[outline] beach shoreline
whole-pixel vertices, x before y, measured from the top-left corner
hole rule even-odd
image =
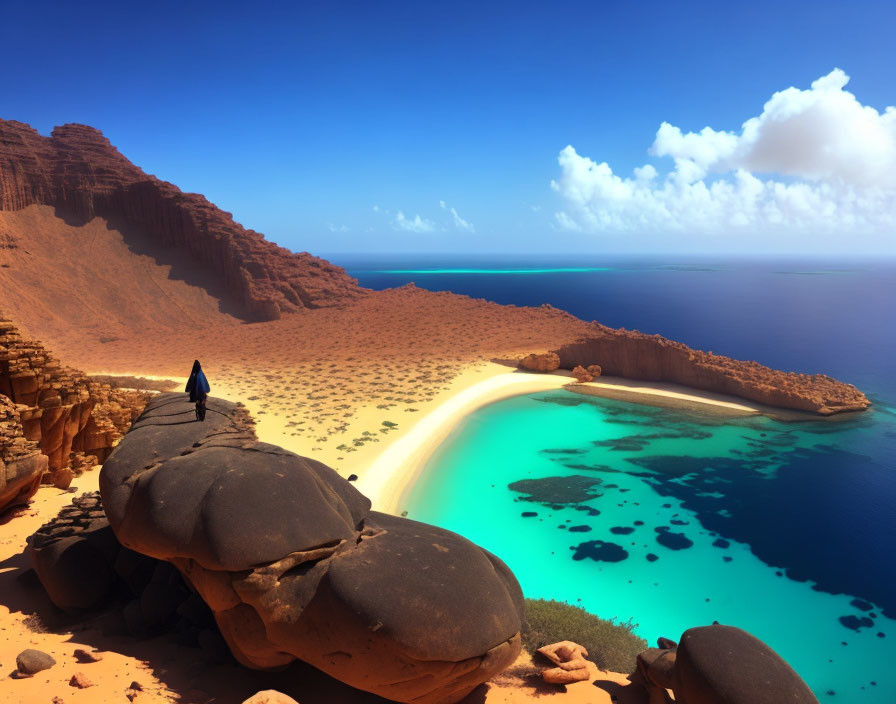
[[[527,373],[492,364],[490,377],[462,389],[434,409],[378,455],[359,479],[357,487],[371,499],[374,509],[388,513],[399,514],[411,490],[422,475],[428,461],[454,430],[475,411],[506,398],[538,392],[561,390],[654,405],[672,406],[737,416],[761,414],[761,409],[717,394],[705,393],[668,384],[648,384],[616,378],[607,378],[586,384],[577,383],[569,372]]]
[[[398,515],[406,508],[403,504],[423,472],[428,461],[449,436],[474,412],[488,405],[514,396],[558,390],[646,405],[710,414],[719,417],[740,417],[762,415],[785,422],[846,420],[851,414],[831,418],[808,413],[769,407],[734,397],[663,382],[647,382],[606,376],[587,383],[578,383],[569,371],[559,370],[549,373],[527,372],[495,362],[467,364],[451,381],[446,389],[418,405],[419,415],[399,417],[394,427],[383,427],[384,413],[380,404],[368,403],[355,408],[346,436],[357,436],[366,432],[371,441],[349,450],[345,444],[319,443],[311,436],[297,436],[291,432],[288,414],[266,407],[262,400],[246,397],[240,386],[217,380],[212,395],[245,405],[255,421],[259,440],[280,446],[297,454],[322,461],[347,478],[355,475],[357,488],[371,499],[374,510]],[[103,370],[109,376],[139,376],[183,382],[178,376],[157,377],[139,372],[112,372]]]

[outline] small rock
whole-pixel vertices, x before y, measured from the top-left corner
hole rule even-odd
[[[64,700],[60,697],[56,696],[52,698],[52,704],[64,704]]]
[[[586,681],[591,677],[587,668],[582,668],[571,670],[566,670],[561,667],[547,669],[542,672],[543,679],[546,683],[566,685],[582,681]]]
[[[243,704],[298,704],[298,702],[289,696],[275,690],[264,690],[258,692],[254,695],[244,701]]]
[[[17,673],[21,676],[29,677],[41,671],[48,669],[57,663],[55,659],[47,653],[34,649],[26,649],[19,654],[16,658]]]
[[[578,365],[572,370],[572,374],[576,379],[580,383],[590,382],[593,381],[593,375],[588,372],[585,368],[580,365]]]
[[[58,489],[65,490],[69,488],[74,477],[72,469],[66,467],[57,470],[53,475],[53,486]]]
[[[74,652],[74,657],[82,664],[98,662],[98,661],[102,660],[102,655],[82,649],[76,649]]]
[[[137,697],[139,693],[143,691],[143,686],[139,683],[133,680],[125,693],[126,698],[132,703]]]
[[[69,682],[70,686],[76,687],[82,689],[87,688],[94,685],[93,683],[81,673],[75,673],[71,678]]]
[[[575,682],[585,681],[589,679],[590,675],[585,658],[589,654],[583,646],[570,641],[562,641],[538,649],[539,653],[553,662],[557,666],[543,671],[541,676],[545,682],[555,684],[571,684]]]

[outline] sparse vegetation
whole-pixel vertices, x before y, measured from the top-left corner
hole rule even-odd
[[[522,634],[523,645],[532,655],[539,647],[564,640],[569,640],[584,646],[589,654],[589,659],[602,669],[625,673],[634,672],[637,654],[647,648],[646,641],[633,633],[634,624],[602,619],[576,606],[554,600],[526,599],[526,620]]]

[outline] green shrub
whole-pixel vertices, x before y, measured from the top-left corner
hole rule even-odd
[[[589,659],[602,669],[631,674],[635,670],[637,654],[647,648],[647,642],[632,632],[634,624],[601,619],[579,607],[553,600],[526,599],[526,620],[522,634],[523,645],[533,655],[539,647],[560,641],[569,640],[584,646],[589,654]]]

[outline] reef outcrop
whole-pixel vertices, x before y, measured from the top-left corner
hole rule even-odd
[[[42,480],[65,489],[74,473],[104,460],[131,423],[142,411],[149,397],[149,393],[124,389],[112,389],[109,385],[93,381],[81,372],[64,366],[37,341],[25,339],[12,322],[0,316],[0,414],[5,419],[0,422],[0,511],[14,504],[28,501]],[[39,459],[34,452],[39,452],[45,459]]]
[[[200,194],[184,193],[174,185],[147,174],[124,157],[100,131],[86,125],[70,124],[55,128],[48,138],[22,122],[0,120],[0,210],[19,210],[32,205],[53,205],[68,221],[85,223],[98,216],[146,235],[160,247],[181,249],[215,275],[240,305],[245,319],[260,321],[280,318],[282,313],[335,305],[359,296],[364,290],[341,268],[305,252],[295,254],[266,240],[262,234],[244,228]],[[0,246],[14,246],[15,242],[0,239]]]
[[[126,548],[174,564],[212,610],[233,655],[247,667],[274,670],[298,658],[353,686],[396,701],[428,704],[457,702],[482,682],[511,664],[519,653],[524,604],[518,582],[500,559],[460,536],[440,528],[372,511],[369,500],[327,465],[256,440],[250,419],[242,407],[210,397],[206,422],[194,421],[193,407],[184,394],[162,394],[154,398],[104,464],[99,480],[103,504],[114,533]]]
[[[871,404],[863,393],[853,386],[821,374],[811,375],[775,370],[755,362],[737,360],[708,352],[699,351],[661,336],[607,327],[594,323],[593,334],[576,342],[565,345],[556,350],[560,368],[572,370],[579,366],[588,371],[591,365],[599,365],[604,375],[637,380],[673,383],[711,392],[735,396],[768,406],[809,412],[824,415],[865,410]]]

